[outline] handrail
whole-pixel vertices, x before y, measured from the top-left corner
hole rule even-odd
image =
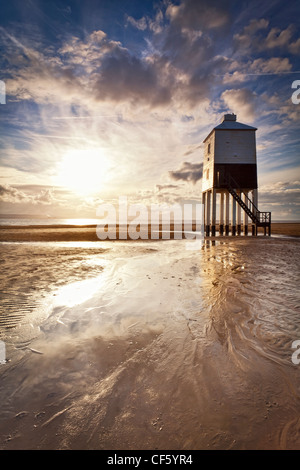
[[[259,222],[262,223],[271,223],[271,212],[260,212],[259,210],[258,215],[259,215],[258,219],[259,217]]]
[[[232,181],[234,183],[234,187],[231,188],[234,189],[241,189],[237,182],[235,180],[232,176],[231,174],[227,174],[227,183],[230,187],[231,186],[230,182]],[[242,192],[246,198],[248,202],[252,205],[255,210],[255,212],[260,212],[253,202],[246,194],[243,190]],[[252,212],[254,212],[253,210]]]
[[[247,205],[248,209],[252,212],[253,216],[257,219],[259,223],[271,223],[271,212],[263,212],[259,211],[255,204],[253,202],[247,195],[240,187],[231,174],[227,174],[227,182],[225,179],[225,181],[229,188],[233,190],[238,189],[244,194],[244,196],[250,205],[250,208],[248,204]],[[233,182],[234,186],[234,187],[231,186],[231,182]]]

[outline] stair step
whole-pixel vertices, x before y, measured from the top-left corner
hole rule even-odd
[[[232,187],[228,185],[227,188],[230,193],[233,197],[239,204],[243,209],[246,213],[254,222],[259,223],[259,221],[256,215],[251,210],[242,200],[240,197]]]

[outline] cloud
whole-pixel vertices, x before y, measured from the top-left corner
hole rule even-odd
[[[282,218],[300,217],[300,181],[280,181],[269,185],[267,184],[259,188],[259,198],[261,209],[267,208],[266,210],[275,211],[276,215]]]
[[[108,181],[110,193],[101,187],[101,196],[107,198],[118,192],[131,191],[134,177],[134,190],[156,186],[155,196],[162,197],[169,191],[169,197],[188,192],[197,192],[198,185],[184,184],[200,181],[202,174],[202,164],[182,162],[186,159],[201,161],[201,151],[194,160],[190,155],[197,150],[200,143],[226,110],[236,113],[241,121],[247,123],[255,120],[261,135],[285,127],[284,133],[289,136],[292,128],[286,124],[298,122],[300,107],[292,105],[290,84],[284,89],[284,73],[292,72],[295,61],[291,55],[298,53],[300,42],[288,20],[278,19],[278,14],[265,17],[270,10],[269,4],[257,12],[254,7],[243,8],[238,5],[233,17],[232,2],[209,0],[164,0],[155,7],[153,15],[133,16],[134,8],[119,16],[127,29],[122,36],[121,24],[116,28],[89,29],[96,22],[86,23],[83,31],[75,21],[76,7],[72,8],[73,24],[64,31],[60,30],[54,42],[46,30],[36,28],[31,36],[28,27],[22,36],[21,23],[17,28],[13,23],[5,30],[3,47],[8,73],[6,82],[9,102],[14,108],[7,106],[7,128],[9,132],[2,144],[2,165],[8,181],[16,183],[29,182],[56,183],[57,164],[73,149],[99,149],[114,165]],[[57,192],[42,190],[31,193],[20,186],[1,191],[3,197],[16,201],[27,200],[29,204],[52,204]],[[176,169],[168,172],[174,187],[164,179],[170,168]],[[277,157],[272,155],[266,164],[270,167]],[[140,42],[130,49],[133,37]],[[258,77],[278,73],[278,77]],[[275,139],[270,135],[267,140],[274,144]],[[277,155],[286,148],[278,146]],[[232,31],[238,32],[232,40]]]
[[[67,40],[56,51],[53,47],[46,49],[37,50],[34,44],[23,43],[10,34],[5,34],[5,44],[9,50],[7,57],[11,66],[8,72],[12,78],[7,78],[7,93],[19,100],[33,100],[37,103],[46,104],[76,104],[85,102],[87,105],[93,101],[93,87],[101,71],[102,62],[108,57],[120,58],[121,62],[128,52],[118,41],[109,40],[105,32],[98,30],[91,33],[82,41],[76,35]]]
[[[154,33],[151,38],[147,36],[147,48],[143,50],[142,54],[132,53],[118,41],[110,39],[104,31],[97,30],[80,38],[74,35],[65,40],[57,47],[37,48],[33,42],[18,39],[12,34],[5,33],[5,45],[9,50],[7,57],[11,66],[10,73],[12,77],[7,80],[7,89],[9,94],[19,100],[33,100],[38,103],[60,105],[64,103],[71,106],[78,103],[92,111],[100,103],[124,104],[136,109],[138,107],[185,109],[185,113],[203,103],[210,103],[216,85],[244,82],[246,73],[277,73],[291,71],[292,65],[287,58],[274,57],[266,59],[260,58],[245,62],[230,57],[230,48],[227,56],[220,54],[220,44],[222,29],[231,25],[230,2],[183,0],[178,5],[169,1],[156,8],[154,17],[145,16],[136,19],[129,15],[125,17],[126,24],[136,28],[143,32],[147,30]],[[277,28],[269,29],[269,21],[264,18],[250,20],[241,32],[233,36],[240,54],[245,54],[245,48],[270,49],[286,46],[296,51],[300,45],[300,39],[292,42],[293,28],[290,24],[284,31]]]
[[[129,15],[126,16],[126,23],[142,31],[148,30],[153,32],[152,38],[147,40],[148,47],[139,55],[132,53],[118,41],[110,39],[104,31],[98,30],[86,35],[83,39],[73,35],[66,40],[55,50],[54,47],[36,50],[33,44],[26,44],[11,35],[6,35],[6,42],[15,47],[14,60],[16,65],[11,70],[12,79],[7,80],[8,93],[20,100],[33,100],[40,104],[69,105],[79,104],[93,111],[99,103],[108,103],[128,105],[135,110],[139,107],[184,109],[185,113],[204,103],[208,104],[212,97],[214,85],[229,83],[243,81],[242,70],[249,71],[249,66],[217,53],[217,45],[216,38],[231,21],[227,2],[218,2],[214,0],[198,2],[186,0],[179,4],[165,3],[165,11],[158,7],[153,18],[146,16],[136,19]],[[288,59],[272,58],[265,62],[260,58],[255,61],[250,68],[253,72],[270,71],[286,71],[292,69]],[[267,19],[251,20],[241,34],[236,36],[236,40],[242,42],[248,38],[251,45],[253,34],[268,27]],[[240,69],[234,71],[234,65]]]
[[[47,205],[54,203],[52,202],[57,202],[54,196],[52,191],[48,189],[43,191],[34,198],[34,202],[37,203],[39,203]]]
[[[163,31],[163,27],[164,15],[162,10],[157,6],[156,7],[157,11],[155,16],[156,17],[152,18],[146,15],[137,20],[132,17],[133,16],[126,15],[126,22],[135,28],[141,31],[145,31],[147,29],[157,34]]]
[[[153,107],[170,103],[171,98],[170,87],[165,84],[162,78],[159,74],[154,62],[149,62],[131,55],[127,50],[119,49],[112,55],[107,55],[102,59],[101,70],[99,70],[94,87],[96,100],[103,101],[108,100],[116,102],[122,102],[146,103]]]
[[[147,19],[144,17],[140,18],[139,20],[135,20],[132,16],[127,15],[127,23],[129,23],[136,28],[143,31],[147,28]]]
[[[157,184],[156,187],[158,191],[158,192],[172,189],[178,189],[178,185],[170,184]]]
[[[198,145],[192,148],[191,148],[184,152],[184,156],[187,156],[194,153],[196,151],[203,148],[203,143],[202,143]]]
[[[229,2],[225,0],[222,3],[216,0],[202,0],[201,2],[193,0],[186,0],[177,5],[170,3],[166,11],[166,15],[170,18],[171,22],[181,27],[196,30],[220,28],[229,22]]]
[[[43,190],[36,194],[28,194],[13,186],[7,185],[0,185],[0,199],[2,202],[19,203],[29,203],[34,205],[38,204],[45,205],[50,205],[54,203],[54,202],[58,202],[54,196],[52,190],[48,189]]]
[[[253,38],[257,33],[258,31],[262,30],[267,29],[268,25],[269,25],[269,21],[263,18],[259,19],[254,19],[250,20],[249,24],[242,29],[244,30],[240,33],[235,34],[233,39],[238,45],[241,49],[247,49],[251,46]]]
[[[149,19],[148,21],[150,30],[157,34],[161,33],[163,31],[163,27],[164,15],[161,9],[158,9],[154,19]]]
[[[300,39],[299,37],[296,41],[289,44],[289,48],[288,49],[290,53],[295,55],[299,55],[300,51]]]
[[[21,202],[26,201],[27,203],[30,199],[26,194],[21,191],[20,191],[15,188],[8,185],[0,185],[0,199],[1,201],[10,202]]]
[[[178,170],[173,171],[169,171],[169,174],[171,178],[177,181],[180,180],[191,182],[194,184],[199,180],[202,178],[202,174],[203,164],[201,163],[196,163],[196,164],[188,162],[183,162],[181,166]]]
[[[269,32],[265,40],[261,46],[262,49],[270,49],[280,47],[285,47],[289,45],[293,32],[293,28],[290,24],[285,30],[280,30],[280,28],[272,28]]]
[[[170,104],[172,96],[172,87],[175,82],[172,72],[168,67],[167,61],[157,57],[139,57],[131,53],[117,41],[109,40],[104,32],[100,30],[92,33],[82,40],[74,36],[66,42],[56,51],[37,51],[31,46],[25,46],[13,38],[9,37],[16,47],[23,52],[22,59],[16,59],[18,67],[11,70],[12,79],[7,79],[7,93],[19,100],[33,100],[38,103],[44,104],[49,103],[60,105],[64,103],[69,104],[82,103],[93,108],[96,102],[107,101],[118,103],[146,104],[151,107]],[[23,55],[26,55],[26,64],[23,63]]]
[[[300,183],[299,179],[294,181],[279,181],[270,185],[265,185],[260,188],[260,193],[263,194],[271,196],[278,195],[290,196],[292,195],[294,200],[296,200],[297,199],[300,204]]]
[[[269,23],[269,21],[264,18],[260,18],[260,19],[251,19],[248,25],[244,27],[244,34],[247,35],[252,35],[256,33],[260,30],[265,29],[268,27]]]
[[[258,103],[258,98],[256,94],[248,89],[244,88],[242,89],[232,89],[224,91],[221,96],[228,108],[228,112],[232,112],[238,115],[241,121],[251,122],[257,117]]]
[[[261,75],[274,74],[289,73],[292,69],[292,65],[290,62],[289,58],[274,57],[266,59],[260,57],[252,61],[242,62],[232,61],[228,68],[229,70],[225,75],[223,81],[224,84],[235,84],[244,82],[252,80],[256,78]],[[234,70],[232,73],[232,69]]]
[[[251,72],[260,74],[261,73],[274,73],[287,72],[292,70],[292,65],[288,58],[271,57],[273,58],[267,59],[259,58],[254,60],[250,66]]]
[[[300,49],[300,38],[297,38],[297,40],[293,41],[293,36],[296,28],[291,24],[285,29],[281,29],[275,26],[268,31],[269,21],[263,18],[260,19],[252,19],[247,26],[244,27],[242,32],[235,35],[234,40],[238,48],[243,52],[248,49],[261,51],[277,49],[281,49],[292,54],[298,54]],[[268,30],[266,35],[261,34],[263,30]]]

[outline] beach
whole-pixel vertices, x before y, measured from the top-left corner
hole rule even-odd
[[[299,224],[272,224],[272,237],[257,236],[219,237],[205,239],[199,249],[187,249],[186,240],[126,241],[98,241],[94,227],[0,227],[1,291],[0,338],[6,345],[6,363],[0,366],[0,446],[1,450],[28,449],[192,450],[203,449],[300,449],[300,365],[292,363],[293,341],[300,340],[299,289]]]
[[[43,241],[47,242],[52,241],[83,241],[90,242],[99,241],[96,230],[97,225],[85,225],[81,226],[73,225],[34,225],[30,226],[16,225],[12,226],[6,225],[2,225],[0,228],[0,242],[10,242],[14,241],[25,242]],[[300,237],[300,223],[272,223],[272,234],[284,236]],[[174,238],[174,227],[171,223],[170,228],[170,238]],[[263,235],[263,229],[259,227],[258,231],[259,235]],[[148,239],[151,240],[151,230],[148,228]],[[116,238],[118,238],[118,228],[117,226],[116,234]],[[192,228],[195,233],[196,227],[194,224]],[[182,232],[182,238],[184,238],[184,226]],[[249,226],[249,237],[251,232],[251,226]],[[161,225],[159,237],[161,238]],[[113,239],[108,237],[107,239]]]

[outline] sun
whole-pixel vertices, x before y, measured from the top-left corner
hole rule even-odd
[[[108,178],[108,171],[110,167],[109,162],[102,149],[72,149],[65,154],[63,158],[59,163],[57,169],[57,175],[55,179],[56,184],[57,184],[72,190],[77,193],[84,195],[94,193],[102,189]]]

